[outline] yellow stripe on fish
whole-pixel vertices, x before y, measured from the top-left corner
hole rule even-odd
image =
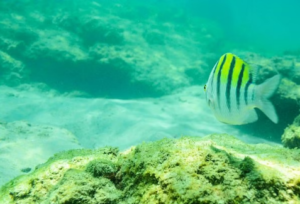
[[[252,68],[244,61],[232,53],[226,53],[220,57],[219,61],[215,65],[212,70],[206,86],[206,96],[208,104],[212,108],[215,115],[220,121],[231,124],[243,124],[253,122],[257,120],[257,115],[254,108],[260,108],[273,122],[277,122],[278,119],[274,107],[267,99],[274,93],[278,86],[280,81],[280,76],[277,75],[266,81],[267,84],[256,85],[254,79],[256,70]]]

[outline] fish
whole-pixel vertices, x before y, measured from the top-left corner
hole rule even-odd
[[[207,82],[204,86],[205,96],[206,94],[206,100],[214,115],[221,122],[232,125],[240,125],[252,123],[258,120],[258,116],[256,110],[257,109],[261,110],[273,123],[278,123],[278,117],[275,108],[269,99],[277,89],[281,80],[281,75],[277,74],[260,84],[256,84],[258,68],[253,67],[237,56],[231,53],[224,53],[214,66],[210,74]]]

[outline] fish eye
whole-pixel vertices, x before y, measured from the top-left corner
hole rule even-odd
[[[204,91],[206,91],[206,87],[207,87],[205,83],[204,87]]]

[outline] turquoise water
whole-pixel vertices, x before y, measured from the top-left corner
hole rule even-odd
[[[216,120],[206,103],[203,88],[215,63],[224,52],[232,52],[263,68],[260,77],[261,82],[276,70],[287,80],[295,85],[295,91],[300,82],[297,69],[300,69],[300,33],[298,11],[299,4],[296,0],[276,1],[208,1],[161,1],[151,0],[146,2],[129,0],[98,1],[68,0],[61,1],[23,0],[2,0],[0,4],[0,103],[2,107],[0,111],[0,163],[5,164],[14,161],[11,165],[1,166],[0,185],[17,175],[21,174],[24,168],[32,168],[36,165],[45,161],[56,152],[76,148],[94,148],[110,145],[124,149],[142,142],[156,140],[167,137],[176,138],[186,135],[201,136],[213,133],[229,133],[251,143],[268,142],[280,143],[280,138],[284,130],[298,114],[298,93],[290,94],[277,91],[272,99],[279,116],[279,124],[274,124],[260,112],[258,122],[238,127],[223,124]],[[280,61],[278,66],[276,59]]]
[[[187,7],[192,7],[193,12],[194,12],[200,16],[214,20],[221,26],[225,36],[225,41],[231,41],[236,46],[240,45],[242,47],[247,48],[252,47],[262,52],[266,52],[274,54],[279,54],[286,51],[299,50],[300,39],[299,39],[300,29],[298,25],[299,18],[298,14],[299,2],[295,0],[279,1],[273,1],[271,2],[266,0],[260,1],[238,1],[234,0],[224,1],[212,1],[206,0],[204,1],[191,1]]]

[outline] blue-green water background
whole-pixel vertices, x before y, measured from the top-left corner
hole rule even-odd
[[[300,42],[299,9],[300,3],[296,0],[290,0],[284,1],[278,0],[270,1],[266,0],[258,1],[252,1],[248,0],[244,1],[232,0],[225,1],[219,0],[206,0],[166,1],[149,1],[148,3],[160,7],[177,6],[185,10],[186,12],[191,13],[201,18],[205,18],[214,21],[220,26],[222,34],[224,34],[224,41],[228,42],[237,47],[244,48],[254,48],[256,51],[267,52],[274,54],[294,50],[299,50]]]
[[[293,0],[282,1],[278,0],[270,1],[265,0],[259,1],[239,1],[235,0],[223,1],[216,1],[203,0],[199,1],[188,1],[187,5],[188,9],[202,17],[211,19],[219,23],[224,33],[224,41],[232,41],[236,46],[247,47],[252,46],[261,51],[275,53],[293,50],[299,50],[300,40],[299,36],[300,32],[299,21],[299,1]]]

